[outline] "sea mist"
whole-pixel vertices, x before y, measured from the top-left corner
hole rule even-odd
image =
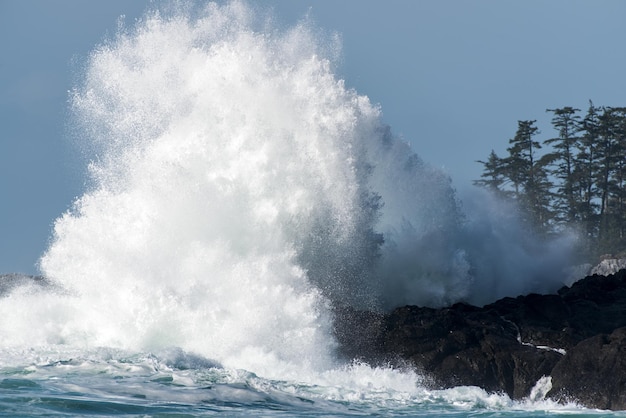
[[[70,96],[77,141],[89,160],[87,191],[55,222],[53,239],[40,262],[42,273],[64,290],[53,294],[27,289],[11,294],[0,306],[1,314],[14,320],[0,325],[0,334],[7,345],[63,344],[82,347],[119,347],[137,350],[156,350],[172,346],[201,355],[226,367],[252,370],[265,376],[296,376],[304,371],[335,368],[332,305],[381,310],[407,304],[438,306],[463,301],[482,305],[502,296],[557,289],[570,244],[538,242],[507,209],[479,191],[460,199],[446,174],[425,162],[385,124],[379,107],[347,86],[335,73],[340,46],[335,36],[319,34],[308,20],[283,31],[240,2],[149,13],[133,27],[121,27],[117,35],[96,48],[87,60],[84,73]]]

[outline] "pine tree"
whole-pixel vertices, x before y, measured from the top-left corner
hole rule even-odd
[[[578,138],[576,135],[581,117],[576,114],[581,109],[575,109],[571,107],[556,108],[546,110],[553,113],[552,124],[559,133],[558,137],[545,140],[544,144],[552,145],[553,152],[546,154],[545,159],[551,166],[550,174],[561,181],[556,189],[555,200],[554,204],[558,220],[570,225],[579,219],[578,208],[578,197],[575,192],[575,155]]]
[[[555,232],[564,227],[574,227],[586,234],[585,242],[590,255],[626,253],[626,107],[597,107],[590,100],[586,115],[582,119],[577,113],[581,111],[570,106],[546,110],[553,114],[551,123],[559,135],[543,142],[551,149],[544,156],[538,156],[541,145],[534,137],[539,133],[534,120],[519,120],[515,137],[509,140],[508,156],[501,158],[492,150],[487,161],[479,161],[484,169],[480,180],[473,181],[475,185],[482,186],[495,193],[516,200],[523,216],[529,223],[546,233]]]
[[[550,209],[550,191],[551,185],[548,179],[546,169],[547,159],[538,159],[536,153],[541,148],[541,144],[533,138],[539,133],[535,120],[519,120],[518,129],[514,138],[509,140],[509,157],[505,159],[503,174],[510,179],[514,188],[514,194],[522,208],[524,213],[528,214],[528,220],[537,227],[546,228],[550,222],[552,217]]]
[[[623,250],[626,246],[626,108],[622,107],[620,108],[612,108],[614,115],[614,126],[617,143],[617,154],[614,179],[615,211],[617,223],[617,234],[619,241],[619,247]]]
[[[506,193],[504,187],[506,179],[503,173],[504,167],[504,160],[497,155],[493,149],[486,161],[477,160],[483,165],[484,169],[483,173],[481,175],[481,179],[473,181],[473,184],[484,188],[499,196],[504,196]]]
[[[606,252],[613,252],[617,249],[623,249],[626,243],[624,237],[625,232],[624,211],[626,196],[624,185],[626,149],[626,109],[606,107],[600,116],[599,159],[601,168],[598,172],[598,179],[600,202],[599,247]]]
[[[599,160],[600,114],[601,108],[594,106],[590,100],[587,113],[580,123],[578,131],[580,135],[576,144],[578,151],[575,158],[574,165],[574,190],[577,196],[577,200],[578,204],[576,210],[580,217],[581,222],[591,245],[595,241],[598,235],[598,189],[597,182],[598,174],[601,169]]]

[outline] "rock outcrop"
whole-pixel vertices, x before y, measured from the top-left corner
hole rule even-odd
[[[491,392],[505,392],[515,398],[526,396],[539,378],[548,374],[561,357],[559,353],[549,350],[539,350],[529,345],[521,344],[518,339],[519,332],[516,324],[504,318],[492,309],[486,311],[463,304],[457,304],[450,308],[441,310],[424,308],[406,307],[395,310],[387,319],[383,345],[388,352],[396,353],[419,368],[421,372],[429,376],[433,386],[439,388],[463,385],[477,385]]]
[[[442,309],[409,306],[398,308],[387,315],[361,312],[345,308],[337,310],[336,333],[342,353],[348,358],[358,358],[374,364],[389,363],[402,367],[410,366],[422,372],[433,388],[445,388],[460,385],[474,385],[493,392],[506,393],[514,399],[528,397],[537,381],[546,375],[552,377],[552,388],[546,396],[560,401],[575,400],[589,407],[605,409],[626,409],[626,269],[612,276],[591,276],[562,289],[555,295],[532,294],[513,298],[505,298],[484,307],[476,307],[461,303]]]
[[[582,404],[602,409],[626,410],[626,327],[621,327],[609,334],[601,334],[584,340],[571,349],[563,359],[557,363],[551,373],[552,381],[552,388],[549,394],[552,398],[562,401],[576,400]]]

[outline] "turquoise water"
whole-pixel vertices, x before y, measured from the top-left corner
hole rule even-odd
[[[488,394],[478,388],[462,387],[440,391],[430,391],[417,385],[409,391],[394,390],[384,386],[386,371],[356,366],[344,373],[342,385],[324,385],[293,381],[265,379],[245,370],[228,370],[215,365],[208,360],[173,349],[161,354],[132,354],[110,349],[100,349],[90,353],[49,351],[4,352],[2,361],[30,356],[21,366],[4,366],[0,368],[0,415],[10,417],[31,416],[102,416],[165,417],[194,417],[220,414],[226,416],[423,416],[469,417],[540,417],[557,415],[583,417],[622,416],[626,414],[584,409],[574,405],[560,405],[546,401],[529,401],[513,402],[505,396]]]

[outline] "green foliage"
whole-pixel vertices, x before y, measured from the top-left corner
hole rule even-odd
[[[575,195],[575,169],[576,163],[575,154],[580,116],[575,113],[581,110],[570,107],[546,110],[553,113],[552,125],[558,132],[558,136],[544,141],[545,144],[552,146],[552,152],[546,155],[546,159],[551,166],[550,174],[558,181],[553,203],[555,212],[555,218],[559,221],[569,223],[575,222],[579,218]]]
[[[587,239],[586,245],[589,252],[596,256],[605,253],[618,253],[626,251],[626,107],[597,107],[590,100],[588,109],[584,117],[579,114],[580,110],[569,106],[555,109],[546,109],[553,115],[551,123],[557,134],[541,143],[534,138],[539,132],[534,120],[519,120],[515,136],[509,140],[506,157],[500,157],[492,150],[487,161],[477,161],[484,166],[483,175],[474,184],[488,189],[499,196],[517,201],[523,217],[529,224],[546,234],[554,234],[565,229],[574,228],[582,232]],[[546,146],[546,152],[539,157],[541,146]]]
[[[481,179],[473,183],[479,186],[485,187],[497,195],[507,198],[515,199],[522,209],[522,217],[531,224],[543,229],[549,225],[553,217],[550,205],[549,195],[552,186],[548,178],[548,173],[546,169],[548,160],[544,158],[538,158],[537,151],[541,148],[541,144],[533,138],[539,133],[534,120],[519,120],[516,135],[509,141],[508,156],[500,159],[493,149],[487,161],[479,161],[485,169]]]
[[[496,194],[504,196],[506,194],[504,190],[504,185],[507,179],[504,173],[504,161],[492,150],[487,160],[485,161],[476,161],[484,165],[484,171],[481,175],[481,179],[473,181],[473,184],[483,187]]]

